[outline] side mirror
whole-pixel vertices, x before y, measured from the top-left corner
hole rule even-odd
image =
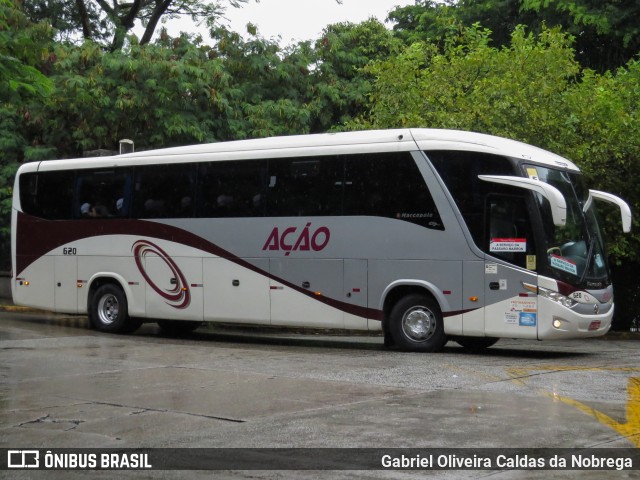
[[[621,214],[623,232],[628,233],[631,231],[632,215],[629,205],[622,199],[612,194],[605,192],[594,190],[589,190],[589,197],[582,210],[585,212],[591,207],[594,198],[595,199],[601,200],[615,205],[619,207]]]

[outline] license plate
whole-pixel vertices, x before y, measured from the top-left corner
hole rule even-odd
[[[589,326],[588,330],[590,331],[594,331],[599,329],[601,326],[601,321],[599,320],[595,321],[592,321]]]

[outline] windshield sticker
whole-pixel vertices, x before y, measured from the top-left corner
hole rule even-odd
[[[552,254],[550,256],[550,265],[554,268],[570,273],[577,276],[577,264],[569,259]]]
[[[526,252],[526,238],[494,238],[490,240],[490,252]]]
[[[604,262],[602,257],[600,254],[596,254],[595,259],[596,266],[599,268],[604,268]]]
[[[526,258],[526,268],[529,270],[535,271],[536,269],[536,255],[527,255]]]
[[[527,169],[526,167],[527,174],[529,178],[535,180],[539,180],[539,178],[538,173],[536,168],[528,167]]]

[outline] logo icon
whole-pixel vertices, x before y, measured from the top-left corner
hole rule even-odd
[[[190,303],[191,295],[186,278],[173,259],[161,248],[157,245],[147,240],[139,240],[133,244],[132,249],[137,267],[149,286],[165,300],[168,305],[177,309],[185,309]],[[168,289],[164,289],[158,286],[149,276],[145,268],[144,258],[151,255],[157,257],[164,262],[171,272],[173,280],[172,287]]]
[[[39,450],[8,450],[7,464],[8,468],[39,468]]]
[[[262,249],[264,251],[285,251],[285,256],[289,256],[292,251],[321,251],[329,244],[331,233],[328,227],[324,226],[311,230],[311,222],[305,224],[305,227],[298,233],[298,227],[290,227],[286,228],[280,232],[277,226],[273,228]]]

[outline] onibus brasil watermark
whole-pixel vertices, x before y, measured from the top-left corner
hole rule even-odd
[[[616,457],[576,454],[567,456],[555,455],[548,457],[535,456],[526,454],[486,456],[477,455],[467,456],[459,456],[455,454],[433,454],[409,456],[404,455],[396,456],[388,454],[382,456],[381,461],[382,468],[395,469],[542,469],[613,469],[617,470],[634,469],[633,459],[629,457]]]
[[[0,470],[17,469],[60,470],[302,470],[606,470],[612,471],[640,470],[640,449],[630,448],[388,448],[106,448],[51,448],[18,448],[14,449],[0,449]]]

